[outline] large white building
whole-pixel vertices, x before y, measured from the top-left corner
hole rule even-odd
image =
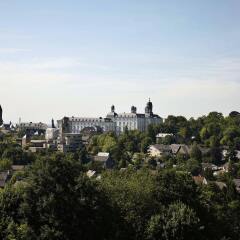
[[[110,119],[104,118],[93,118],[73,117],[65,117],[62,119],[57,121],[58,123],[58,127],[61,128],[59,129],[64,128],[64,132],[71,133],[80,133],[84,128],[89,127],[96,127],[100,128],[103,132],[114,132],[116,131],[115,127],[115,123]]]
[[[77,134],[81,132],[84,128],[89,127],[96,127],[100,128],[104,132],[114,132],[118,134],[124,131],[126,127],[130,130],[146,131],[149,124],[158,124],[162,122],[162,118],[155,114],[153,114],[153,107],[152,103],[149,99],[145,108],[145,113],[137,113],[137,108],[132,105],[130,113],[122,113],[116,114],[114,105],[111,108],[111,112],[107,114],[106,118],[94,118],[72,117],[65,117],[57,122],[60,129],[60,135],[62,128],[62,132],[69,133],[73,133]]]
[[[145,113],[137,113],[137,108],[134,106],[131,107],[131,112],[129,113],[120,113],[118,115],[115,111],[115,107],[113,105],[111,108],[111,112],[107,114],[107,118],[111,119],[116,125],[116,132],[118,133],[123,132],[126,128],[127,126],[127,129],[132,130],[146,131],[149,124],[158,124],[162,122],[163,120],[162,118],[155,114],[153,114],[153,107],[152,103],[149,98],[149,100],[145,108]]]

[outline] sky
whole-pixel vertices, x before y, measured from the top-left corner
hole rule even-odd
[[[226,115],[233,110],[240,111],[240,100],[239,96],[240,88],[240,0],[234,0],[121,0],[93,0],[89,1],[77,0],[43,0],[39,1],[25,0],[0,0],[0,103],[3,109],[3,117],[6,122],[10,120],[16,123],[20,117],[22,121],[44,122],[49,123],[53,117],[56,121],[64,116],[104,117],[110,110],[111,105],[115,104],[116,112],[129,112],[132,105],[136,106],[139,112],[143,112],[149,97],[152,99],[154,112],[163,117],[170,115],[182,115],[188,118],[192,116],[196,117],[207,114],[211,111],[218,111]]]

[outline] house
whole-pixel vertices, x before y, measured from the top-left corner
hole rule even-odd
[[[171,149],[169,145],[160,144],[156,144],[154,145],[150,145],[148,149],[148,152],[150,156],[155,157],[160,157],[164,155],[168,155],[171,154]]]
[[[10,123],[4,123],[1,127],[2,132],[6,134],[10,132],[15,130],[15,129],[12,123],[11,124],[11,120]]]
[[[80,148],[82,145],[82,136],[81,134],[73,133],[63,133],[61,137],[58,140],[57,148],[59,152],[60,151],[65,153],[66,152],[73,152]]]
[[[202,163],[201,166],[202,164],[202,168],[205,172],[206,169],[212,169],[210,170],[215,171],[219,170],[218,166],[214,165],[216,164],[208,163]]]
[[[205,177],[204,177],[200,175],[198,176],[193,176],[193,178],[194,182],[198,185],[207,185],[208,183]]]
[[[230,165],[228,161],[227,164],[226,162],[223,166],[222,164],[222,170],[225,172],[229,172],[229,167]]]
[[[30,142],[31,139],[29,134],[25,134],[22,138],[22,143],[21,141],[22,148],[26,147]]]
[[[189,155],[190,153],[190,147],[184,144],[172,144],[170,145],[172,153],[175,155],[180,154],[185,155]]]
[[[90,179],[92,177],[95,176],[96,172],[97,171],[89,170],[88,170],[86,174]]]
[[[114,167],[115,163],[110,156],[110,154],[106,152],[99,152],[95,157],[94,155],[93,161],[96,162],[100,163],[102,164],[104,168],[108,169],[112,169]]]
[[[174,144],[168,145],[160,144],[156,144],[154,145],[150,145],[148,149],[148,153],[153,157],[160,157],[167,154],[167,155],[171,154],[175,156],[179,154],[187,156],[189,156],[191,151],[191,146],[189,146],[185,144]],[[206,154],[209,152],[209,148],[203,148],[199,147],[202,153],[202,154]],[[162,136],[161,134],[160,136]]]
[[[226,162],[226,163],[218,167],[218,170],[213,173],[215,177],[216,176],[221,174],[228,173],[229,172],[229,168],[230,166],[229,162]]]
[[[40,152],[41,152],[45,150],[46,148],[45,143],[46,145],[46,140],[30,140],[29,144],[29,148],[28,148],[30,152],[35,152],[33,153]]]
[[[173,137],[173,134],[171,133],[158,133],[156,136],[156,142],[160,142],[158,141],[168,136]]]

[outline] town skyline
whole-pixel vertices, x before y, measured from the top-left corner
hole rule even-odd
[[[93,111],[90,116],[90,113],[89,115],[80,111],[79,110],[79,114],[66,114],[67,111],[61,115],[57,116],[49,115],[49,118],[45,118],[43,121],[41,118],[33,117],[29,119],[24,118],[24,116],[21,116],[16,119],[16,121],[12,119],[10,119],[7,115],[9,111],[5,109],[1,103],[0,104],[0,105],[2,109],[2,114],[3,122],[5,123],[9,123],[10,121],[14,124],[17,124],[21,122],[34,122],[36,123],[41,122],[50,125],[52,120],[56,121],[62,119],[63,117],[67,117],[71,118],[72,117],[93,118],[105,118],[108,113],[111,112],[111,107],[114,106],[116,114],[117,113],[130,113],[131,111],[131,107],[136,107],[136,113],[144,113],[144,106],[141,110],[137,105],[130,105],[127,107],[129,108],[122,111],[118,111],[118,109],[115,104],[110,104],[106,112],[102,113],[99,115],[94,115]],[[196,119],[203,116],[207,116],[210,112],[218,112],[222,114],[224,115],[222,116],[227,116],[232,112],[236,111],[239,112],[235,109],[232,109],[231,111],[224,113],[220,111],[216,110],[214,110],[201,114],[194,116],[187,116],[180,113],[181,114],[170,114],[170,113],[164,116],[160,114],[156,110],[156,109],[153,102],[153,105],[154,113],[158,114],[163,119],[167,118],[169,116],[182,116],[188,119],[192,118]],[[149,97],[149,101],[151,100]],[[145,104],[146,106],[146,101]]]

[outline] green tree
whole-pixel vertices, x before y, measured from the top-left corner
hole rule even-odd
[[[201,170],[201,166],[199,162],[200,161],[198,161],[195,159],[189,159],[186,164],[186,169],[190,172],[191,172],[192,175],[196,176],[200,174]]]
[[[111,231],[112,222],[109,222],[111,214],[111,209],[107,204],[107,200],[104,196],[85,175],[81,173],[81,166],[72,160],[66,160],[60,156],[60,158],[44,159],[35,163],[29,173],[29,183],[24,196],[24,202],[22,205],[22,210],[26,218],[26,222],[40,239],[97,239],[106,239]]]
[[[153,195],[154,191],[154,176],[150,172],[145,169],[143,170],[135,171],[132,169],[127,169],[124,171],[117,171],[105,172],[102,176],[101,185],[105,192],[110,198],[113,204],[116,208],[120,210],[120,213],[124,220],[125,224],[127,228],[127,235],[125,239],[137,239],[141,240],[145,239],[144,233],[148,220],[151,216],[156,210],[157,203],[155,200]]]
[[[149,137],[144,137],[146,138],[142,139],[141,144],[141,152],[146,153],[147,153],[148,148],[152,143],[153,142],[151,138]]]
[[[200,221],[196,214],[194,210],[189,207],[181,202],[171,203],[168,208],[164,208],[160,214],[154,215],[150,219],[147,230],[147,238],[152,240],[156,240],[160,239],[165,240],[188,240],[194,239],[199,239],[200,237],[199,223]]]
[[[6,159],[0,159],[0,171],[10,170],[12,165],[12,161],[8,159],[4,158]]]
[[[165,205],[177,201],[182,201],[182,202],[192,206],[196,204],[197,192],[197,187],[194,182],[191,175],[185,172],[182,172],[173,169],[169,170],[161,171],[156,175],[156,183],[154,191],[155,191],[155,199]]]
[[[197,160],[199,162],[203,161],[202,160],[202,153],[196,142],[192,145],[190,152],[190,157],[193,159]]]

